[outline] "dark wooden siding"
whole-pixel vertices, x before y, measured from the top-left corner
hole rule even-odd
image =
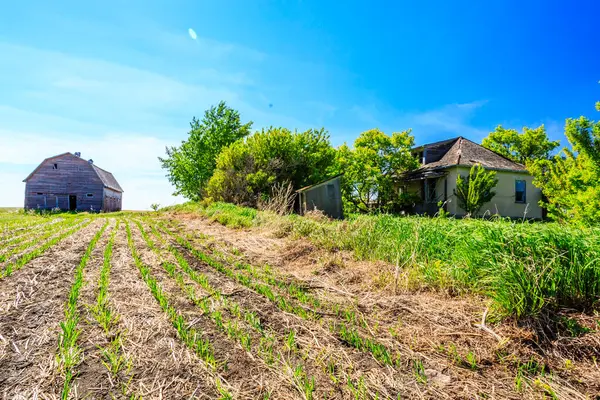
[[[25,203],[25,208],[42,208],[51,209],[57,207],[63,210],[69,210],[69,195],[75,195],[77,200],[77,211],[100,211],[103,206],[104,185],[91,166],[87,161],[73,155],[68,154],[44,161],[28,180],[26,184]],[[57,168],[53,168],[55,163]]]
[[[121,211],[122,207],[122,193],[113,190],[108,188],[104,188],[104,202],[103,211],[110,212]]]

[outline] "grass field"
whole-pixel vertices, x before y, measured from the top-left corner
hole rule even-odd
[[[551,226],[493,222],[359,217],[341,223],[315,218],[281,217],[222,204],[204,208],[184,206],[166,212],[148,213],[27,215],[0,212],[0,391],[4,398],[52,398],[347,399],[478,398],[538,399],[542,398],[593,399],[600,394],[600,371],[595,360],[600,356],[600,321],[596,312],[597,288],[589,279],[597,279],[598,231],[583,232]],[[514,281],[529,285],[527,291],[512,287]]]

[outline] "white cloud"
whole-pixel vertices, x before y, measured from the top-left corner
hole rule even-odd
[[[188,31],[189,36],[194,40],[196,40],[197,39],[197,35],[195,31],[191,28],[189,28]]]

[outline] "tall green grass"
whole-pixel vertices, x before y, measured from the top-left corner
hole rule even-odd
[[[389,215],[353,216],[343,221],[315,219],[294,215],[283,217],[230,204],[216,203],[204,207],[191,203],[170,208],[174,212],[195,212],[232,227],[272,224],[281,232],[298,237],[306,237],[320,247],[352,251],[359,260],[382,260],[399,265],[425,285],[447,289],[457,292],[474,292],[490,297],[496,310],[500,315],[520,318],[560,307],[567,307],[583,310],[596,306],[600,297],[600,228],[576,228],[561,224],[515,221],[496,219],[492,220],[414,217],[401,217]]]

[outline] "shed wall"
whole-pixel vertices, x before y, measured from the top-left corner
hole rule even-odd
[[[301,209],[303,213],[316,209],[321,210],[325,214],[332,218],[340,219],[343,218],[343,212],[341,194],[340,178],[338,177],[312,188],[306,190],[300,193]]]

